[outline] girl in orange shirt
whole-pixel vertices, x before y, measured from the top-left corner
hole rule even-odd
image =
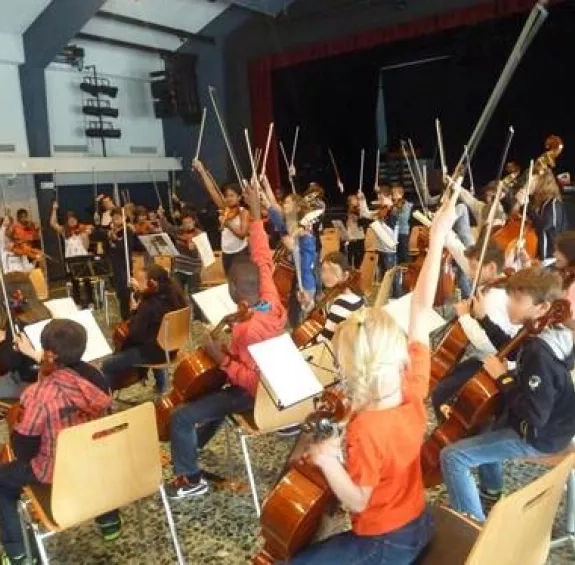
[[[335,563],[371,565],[399,565],[412,563],[432,537],[432,520],[426,508],[424,488],[421,475],[420,456],[427,420],[424,400],[427,395],[430,370],[429,321],[439,274],[441,257],[445,239],[455,220],[455,194],[438,213],[430,230],[430,247],[412,296],[409,332],[407,338],[394,321],[381,309],[367,309],[355,314],[339,326],[334,339],[336,354],[346,380],[352,404],[352,414],[346,425],[345,463],[341,462],[342,448],[339,438],[333,438],[314,445],[309,449],[309,457],[322,471],[333,492],[352,515],[352,529],[332,537],[303,551],[290,562],[297,565]]]

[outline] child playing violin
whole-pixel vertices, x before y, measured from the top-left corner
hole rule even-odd
[[[393,205],[394,214],[396,218],[398,238],[396,254],[398,264],[404,264],[409,262],[409,245],[410,221],[413,204],[405,199],[405,192],[403,186],[395,184],[391,188],[391,198]]]
[[[336,497],[352,514],[352,529],[309,547],[289,562],[294,564],[361,563],[382,565],[413,562],[430,540],[432,533],[432,521],[426,507],[420,464],[420,452],[425,432],[427,418],[424,400],[427,394],[430,371],[429,320],[437,285],[444,242],[455,218],[454,202],[451,198],[436,217],[431,229],[429,250],[414,290],[411,308],[408,338],[383,310],[373,308],[360,311],[341,324],[334,338],[336,353],[350,392],[352,412],[346,426],[345,464],[341,459],[341,444],[337,437],[311,446],[308,457],[320,468]]]
[[[539,457],[560,452],[568,446],[575,435],[575,393],[571,372],[574,366],[572,331],[561,325],[545,328],[540,334],[527,338],[508,359],[517,361],[514,374],[510,376],[507,364],[495,356],[486,358],[482,365],[503,392],[504,413],[491,429],[472,438],[459,440],[441,451],[441,468],[451,505],[456,511],[468,514],[480,522],[486,520],[481,499],[497,500],[503,493],[503,462],[518,459]],[[513,275],[507,280],[508,310],[510,322],[521,325],[539,319],[548,312],[553,301],[563,296],[562,281],[556,273],[536,268],[527,268]],[[490,318],[490,314],[485,307],[485,300],[480,297],[473,302],[472,312],[496,347],[501,348],[510,338]],[[480,491],[471,472],[475,468],[479,469]]]
[[[23,392],[20,401],[23,410],[22,417],[11,433],[10,443],[15,456],[15,460],[0,465],[0,538],[6,553],[2,558],[2,564],[13,565],[27,563],[17,506],[24,486],[38,483],[51,484],[53,476],[57,436],[60,430],[104,416],[110,407],[112,401],[102,375],[93,367],[81,361],[87,342],[86,330],[79,324],[70,320],[54,319],[44,328],[41,335],[42,352],[35,352],[27,340],[16,341],[22,353],[41,360],[42,378],[36,383],[31,385]],[[111,512],[96,519],[102,534],[108,540],[116,539],[122,533],[118,512]]]
[[[63,226],[59,224],[57,216],[58,204],[56,200],[53,204],[50,220],[50,225],[54,231],[64,239],[64,254],[65,260],[68,264],[70,259],[89,255],[90,235],[93,230],[92,226],[80,224],[75,213],[71,211],[67,212],[65,224]],[[73,299],[78,305],[82,304],[80,289],[80,280],[74,277],[72,272],[68,268],[72,286]],[[86,295],[86,299],[83,305],[87,306],[94,303],[93,291],[89,277],[85,277],[82,281]]]
[[[252,411],[259,380],[259,373],[256,365],[248,350],[248,346],[279,335],[283,332],[286,321],[286,314],[273,280],[273,260],[261,219],[258,189],[254,186],[246,189],[246,198],[250,207],[253,220],[250,225],[249,238],[250,258],[235,259],[228,276],[230,294],[235,303],[247,303],[251,314],[248,320],[233,325],[229,352],[224,352],[221,342],[210,341],[204,346],[210,357],[226,372],[230,386],[183,405],[176,409],[172,416],[170,428],[171,452],[175,476],[167,488],[168,496],[175,498],[193,497],[205,494],[208,490],[208,485],[202,474],[198,461],[198,450],[208,443],[228,414]]]
[[[139,364],[146,363],[153,364],[165,362],[165,352],[157,345],[157,336],[163,318],[166,313],[186,307],[187,302],[179,285],[171,279],[168,272],[159,265],[152,265],[143,269],[137,273],[137,279],[130,280],[130,285],[134,292],[131,299],[131,315],[128,321],[128,334],[123,345],[123,350],[103,361],[102,370],[111,389],[116,390],[118,383],[118,374]],[[161,369],[153,369],[157,392],[164,392],[167,385],[167,378],[166,371]]]
[[[365,205],[365,198],[363,193],[349,195],[347,198],[347,203],[346,220],[345,224],[348,240],[344,242],[346,249],[346,254],[350,265],[358,270],[361,266],[365,252],[365,231],[371,220],[371,215],[366,205],[362,207],[362,201]]]
[[[233,183],[225,185],[222,193],[215,180],[200,160],[194,160],[192,164],[194,170],[198,172],[207,191],[220,211],[221,245],[224,273],[228,274],[235,259],[249,254],[248,248],[249,215],[247,210],[241,206],[242,187]]]

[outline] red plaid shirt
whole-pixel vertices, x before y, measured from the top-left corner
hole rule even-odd
[[[111,397],[71,369],[61,368],[27,388],[22,394],[20,399],[23,410],[21,421],[15,426],[15,431],[23,435],[40,437],[40,445],[38,453],[30,462],[36,478],[43,483],[52,483],[57,435],[63,429],[101,417],[111,405]]]

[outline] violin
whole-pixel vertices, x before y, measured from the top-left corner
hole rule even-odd
[[[452,323],[431,356],[431,366],[429,392],[433,392],[438,383],[444,379],[447,375],[451,374],[463,356],[469,345],[469,340],[459,321],[456,318]],[[503,285],[514,272],[513,269],[506,269],[504,275],[483,286],[483,290],[486,290]]]
[[[90,234],[92,230],[92,226],[88,224],[78,224],[71,228],[67,227],[65,230],[66,237],[77,236],[79,235]]]
[[[270,565],[279,561],[288,561],[311,542],[320,524],[322,517],[335,498],[321,470],[305,457],[293,463],[269,494],[263,506],[260,521],[262,535],[265,541],[264,548],[252,559],[254,565]],[[337,425],[349,417],[351,404],[341,391],[325,390],[316,405],[315,411],[307,417],[302,426],[302,431],[313,434],[314,442],[326,439],[335,434]]]
[[[563,140],[558,135],[551,135],[547,137],[544,144],[546,151],[535,161],[533,170],[534,174],[540,175],[547,170],[555,168],[556,164],[556,160],[562,152],[564,148]]]
[[[176,240],[179,243],[188,247],[193,238],[199,235],[199,231],[196,227],[192,230],[188,230],[182,231],[177,235]]]
[[[221,225],[221,229],[224,229],[226,222],[232,221],[240,215],[241,209],[239,205],[231,207],[225,207],[221,215],[220,221]]]
[[[422,469],[424,485],[430,487],[441,483],[440,452],[446,446],[480,431],[500,410],[501,406],[500,390],[495,380],[482,367],[461,389],[446,421],[439,425],[423,445],[421,455]],[[571,306],[568,300],[560,299],[553,302],[548,312],[541,318],[525,324],[519,332],[497,353],[497,357],[502,361],[529,337],[539,334],[546,327],[563,323],[571,317]]]
[[[158,223],[151,220],[146,220],[142,221],[134,223],[134,233],[139,236],[142,235],[147,235],[151,234],[156,233],[160,230]]]
[[[170,420],[173,412],[179,405],[218,390],[227,382],[227,374],[221,369],[201,346],[194,351],[188,354],[176,367],[173,378],[171,391],[155,403],[155,407],[159,440],[164,441],[169,441]],[[241,302],[238,306],[237,312],[224,317],[210,333],[213,339],[223,332],[226,328],[249,320],[253,314],[246,302]]]
[[[293,330],[291,336],[296,346],[301,349],[306,347],[316,339],[324,327],[327,320],[325,310],[325,306],[348,288],[357,289],[361,281],[361,272],[358,270],[351,272],[346,280],[339,283],[327,290],[323,297],[319,300],[303,322]]]
[[[26,242],[21,241],[19,242],[15,242],[12,247],[11,252],[15,255],[22,257],[26,257],[31,260],[35,261],[39,260],[46,255],[40,250],[34,247],[30,244]]]

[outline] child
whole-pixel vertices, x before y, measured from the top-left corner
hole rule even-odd
[[[345,243],[347,247],[346,252],[349,264],[358,270],[361,266],[365,252],[365,230],[371,221],[369,211],[362,210],[360,194],[356,195],[349,195],[347,198],[347,213],[345,226],[349,239]]]
[[[74,212],[68,212],[64,226],[60,225],[57,218],[58,202],[54,201],[50,221],[50,225],[64,240],[64,255],[66,262],[70,259],[89,255],[90,235],[93,230],[92,226],[84,225],[80,224],[77,217]],[[69,273],[72,285],[72,292],[74,301],[78,305],[88,306],[94,303],[93,291],[89,277],[85,277],[82,281],[87,299],[83,303],[80,291],[80,280],[74,277],[72,272]]]
[[[177,283],[171,280],[168,272],[159,265],[152,265],[138,272],[138,280],[133,279],[129,282],[139,296],[138,300],[132,299],[132,314],[128,323],[129,331],[122,350],[105,360],[102,366],[102,370],[112,390],[116,390],[118,385],[118,374],[139,364],[146,363],[154,364],[165,362],[165,352],[157,345],[157,336],[163,318],[166,313],[186,307],[187,303],[181,289]],[[157,392],[163,393],[167,386],[165,369],[154,369],[154,374]]]
[[[318,337],[318,341],[331,341],[339,324],[366,305],[363,296],[359,295],[354,289],[347,287],[343,292],[338,295],[329,308],[325,325]],[[325,256],[321,265],[321,276],[323,284],[328,290],[348,280],[352,271],[351,267],[344,254],[337,252],[333,252]]]
[[[181,406],[173,413],[170,426],[171,452],[175,476],[166,489],[171,499],[203,495],[208,491],[208,485],[202,474],[198,464],[198,450],[208,443],[228,414],[252,411],[259,380],[258,368],[247,350],[249,345],[277,336],[283,332],[286,321],[286,314],[273,281],[273,265],[271,253],[261,219],[258,189],[250,186],[246,192],[253,220],[250,226],[249,240],[251,260],[245,258],[236,260],[228,275],[230,294],[235,303],[247,302],[252,314],[248,320],[238,323],[232,328],[231,343],[228,353],[224,353],[221,343],[210,341],[204,347],[209,355],[227,374],[230,385],[217,392],[211,393]]]
[[[404,188],[400,185],[393,185],[391,189],[391,197],[395,211],[397,226],[398,238],[396,254],[398,264],[404,264],[409,262],[409,246],[410,220],[413,204],[406,200],[404,196]]]
[[[562,277],[563,281],[563,287],[566,297],[571,302],[572,316],[572,320],[566,323],[571,329],[575,329],[575,231],[567,231],[558,235],[555,241],[555,248],[554,255],[556,268]]]
[[[432,402],[438,419],[442,419],[440,408],[443,404],[447,403],[476,372],[481,368],[482,362],[486,357],[495,354],[497,350],[481,326],[471,315],[471,307],[469,299],[453,304],[458,320],[471,346],[469,349],[470,357],[465,361],[456,365],[453,372],[440,381],[431,394]],[[481,288],[502,277],[505,263],[505,256],[501,249],[491,241],[487,246],[481,271],[478,278],[479,291],[485,299],[485,307],[493,321],[511,338],[516,334],[520,327],[511,323],[507,311],[507,295],[503,285],[496,287],[492,287],[482,292]],[[479,243],[464,250],[464,261],[460,261],[463,272],[474,280],[478,269],[483,243]],[[448,236],[447,250],[452,250]]]
[[[446,236],[455,218],[453,197],[437,216],[432,226],[429,249],[413,294],[408,338],[382,309],[365,309],[341,324],[334,339],[337,356],[347,381],[352,403],[352,412],[346,427],[346,462],[341,464],[340,440],[335,438],[313,445],[309,454],[313,462],[320,468],[333,492],[342,504],[352,512],[352,530],[334,536],[305,550],[290,561],[293,565],[335,563],[358,563],[383,565],[413,562],[429,541],[432,534],[431,519],[426,507],[420,464],[420,452],[425,432],[427,418],[424,400],[427,394],[430,369],[429,318],[438,281],[442,251]]]
[[[21,395],[22,417],[11,433],[11,445],[15,455],[15,460],[0,465],[0,539],[7,554],[2,559],[3,564],[25,564],[26,559],[17,506],[23,487],[30,484],[51,484],[53,476],[57,436],[62,429],[104,416],[111,405],[111,400],[103,377],[95,368],[80,361],[86,347],[87,336],[84,327],[70,320],[54,319],[44,328],[41,335],[42,352],[34,352],[26,339],[17,339],[17,344],[23,354],[36,357],[37,361],[43,360],[51,366],[49,374],[43,375],[38,382],[29,386]],[[105,539],[116,539],[120,534],[120,520],[117,512],[112,512],[97,519]]]
[[[452,507],[458,512],[467,513],[480,522],[485,520],[480,494],[471,473],[472,469],[479,468],[481,496],[493,500],[499,498],[503,490],[503,461],[537,457],[560,452],[569,445],[575,433],[575,392],[570,372],[573,368],[573,339],[570,331],[563,325],[545,328],[540,334],[527,338],[514,354],[508,357],[518,361],[514,376],[509,375],[506,364],[494,356],[484,360],[484,368],[502,389],[505,407],[504,414],[491,431],[453,443],[441,452],[441,469]],[[547,313],[553,301],[563,296],[562,282],[557,274],[536,268],[528,268],[513,275],[507,282],[509,320],[515,324],[524,324],[538,319]],[[484,300],[479,299],[474,302],[473,312],[494,345],[500,348],[509,338],[488,316]]]
[[[194,160],[192,164],[194,170],[198,172],[206,189],[220,212],[221,243],[222,257],[224,272],[228,274],[235,259],[242,256],[248,257],[248,245],[249,217],[247,210],[240,205],[241,201],[242,190],[240,186],[232,183],[225,186],[222,193],[213,177],[200,160]]]

